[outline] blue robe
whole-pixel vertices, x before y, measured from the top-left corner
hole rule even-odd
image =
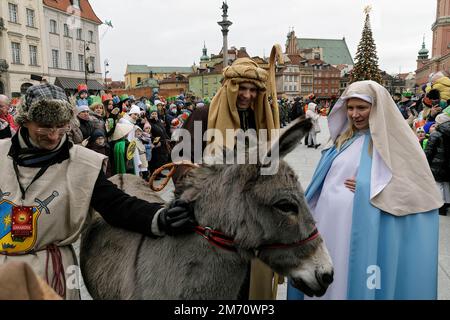
[[[370,203],[370,186],[372,159],[369,155],[370,134],[366,134],[357,177],[357,185],[354,199],[347,290],[347,300],[374,300],[437,299],[438,248],[439,240],[439,221],[438,210],[422,213],[417,213],[401,217],[394,216],[378,209]],[[305,195],[308,202],[320,193],[327,174],[335,158],[353,142],[355,138],[348,142],[339,152],[333,147],[324,153]],[[303,294],[288,283],[288,300],[303,299]]]

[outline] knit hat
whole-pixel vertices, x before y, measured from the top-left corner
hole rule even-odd
[[[129,96],[126,94],[124,94],[120,96],[120,102],[122,102],[122,103],[128,100],[129,100]]]
[[[26,93],[24,102],[17,109],[17,113],[14,121],[20,126],[27,122],[36,122],[43,125],[55,125],[64,124],[72,120],[75,115],[75,109],[69,102],[65,93],[61,88],[47,83],[30,87]]]
[[[154,103],[155,107],[156,106],[160,104],[162,105],[163,104],[162,101],[158,100],[155,100]]]
[[[101,97],[93,95],[92,95],[88,97],[88,104],[90,107],[94,105],[100,104],[103,105],[101,98]]]
[[[120,103],[121,101],[119,97],[118,96],[114,96],[113,99],[113,104],[116,105]]]
[[[103,94],[101,98],[102,102],[103,103],[104,103],[108,101],[113,100],[113,96],[112,98],[111,94],[104,94],[104,96]]]
[[[129,115],[134,114],[140,114],[141,112],[140,108],[138,106],[134,105],[132,105],[130,111],[128,113]]]
[[[423,127],[426,134],[429,134],[430,132],[431,125],[432,126],[436,123],[433,121],[429,121],[431,122],[427,122],[424,126],[425,127]]]
[[[407,98],[411,98],[412,97],[412,93],[407,91],[403,93],[402,96]]]
[[[82,113],[80,112],[90,111],[90,108],[86,105],[79,105],[81,106],[77,106],[77,114]]]
[[[425,133],[424,127],[419,127],[416,129],[416,133],[420,133],[421,132]]]
[[[436,123],[436,124],[440,125],[446,122],[450,121],[450,116],[445,113],[440,113],[442,114],[437,115],[435,119]]]
[[[86,84],[79,84],[77,88],[77,90],[79,94],[84,93],[88,93],[88,88]]]
[[[150,106],[148,109],[148,111],[150,114],[154,112],[158,112],[157,106]]]
[[[91,134],[89,141],[90,140],[91,143],[93,143],[98,139],[96,138],[105,137],[105,134],[103,130],[97,129]]]

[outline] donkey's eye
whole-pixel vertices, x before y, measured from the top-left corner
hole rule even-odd
[[[283,200],[274,204],[273,207],[277,209],[286,213],[298,213],[298,208],[297,204]]]

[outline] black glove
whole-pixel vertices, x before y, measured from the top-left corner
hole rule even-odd
[[[191,232],[193,233],[194,227],[198,225],[194,215],[192,203],[189,203],[183,200],[176,200],[170,207],[165,209],[161,211],[158,217],[158,226],[160,230],[164,232],[168,235],[173,235]]]

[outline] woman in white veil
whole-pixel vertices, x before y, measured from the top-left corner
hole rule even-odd
[[[329,126],[333,146],[323,152],[322,158],[306,193],[306,197],[332,258],[335,269],[334,280],[323,299],[437,299],[438,232],[439,228],[438,208],[442,205],[429,166],[415,136],[403,118],[387,90],[374,81],[362,81],[351,84],[336,104],[329,116]],[[289,285],[287,299],[303,299],[303,294]]]

